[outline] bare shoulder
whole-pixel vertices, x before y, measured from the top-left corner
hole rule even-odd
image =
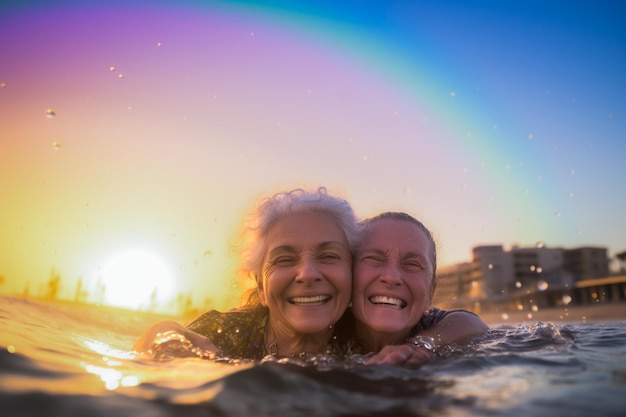
[[[438,322],[434,324],[427,329],[418,334],[435,338],[437,346],[443,346],[451,344],[463,344],[468,342],[477,337],[484,335],[489,329],[488,325],[477,315],[471,312],[464,310],[455,310],[448,313]]]

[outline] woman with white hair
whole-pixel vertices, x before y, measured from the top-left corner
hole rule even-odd
[[[242,307],[226,312],[208,311],[184,327],[171,321],[156,324],[147,330],[135,344],[134,350],[147,353],[156,358],[183,354],[248,359],[262,359],[265,355],[290,356],[303,354],[340,353],[334,333],[334,326],[347,309],[351,296],[352,250],[359,236],[358,224],[352,208],[345,200],[329,195],[324,187],[311,192],[299,189],[274,195],[263,200],[256,208],[247,227],[247,244],[243,258],[243,271],[253,278],[256,284]],[[171,346],[177,347],[177,352],[171,352]]]

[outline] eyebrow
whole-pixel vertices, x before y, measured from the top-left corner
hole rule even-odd
[[[358,255],[367,254],[367,253],[380,255],[386,257],[388,256],[388,252],[384,250],[377,248],[373,248],[369,249],[364,249],[357,252]],[[429,258],[415,252],[407,252],[401,256],[401,259],[407,259],[416,258],[423,262],[429,262]]]

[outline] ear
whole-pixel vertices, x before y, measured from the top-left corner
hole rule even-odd
[[[262,306],[267,307],[267,300],[263,285],[263,281],[260,275],[256,275],[257,292],[258,292],[260,302]]]

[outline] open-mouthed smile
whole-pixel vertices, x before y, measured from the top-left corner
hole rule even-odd
[[[326,303],[331,297],[328,295],[318,295],[316,296],[306,296],[308,297],[302,296],[289,298],[288,300],[291,304],[308,306],[306,305],[317,305]]]
[[[404,308],[407,304],[405,300],[398,298],[386,296],[378,295],[369,297],[369,301],[374,304],[391,306],[400,309]]]

